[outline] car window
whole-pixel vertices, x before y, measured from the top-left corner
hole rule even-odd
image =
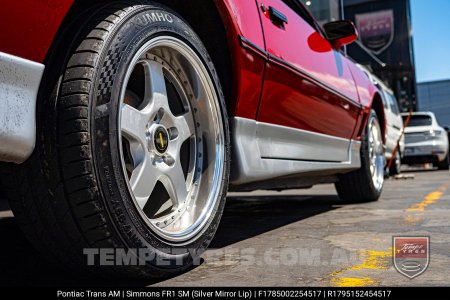
[[[383,104],[386,109],[389,109],[388,101],[387,97],[387,93],[382,93],[382,98],[381,96]]]
[[[400,113],[396,98],[395,97],[395,96],[389,93],[386,93],[387,100],[389,101],[389,104],[393,113],[397,115]]]
[[[328,22],[340,20],[340,4],[339,0],[322,0],[313,2],[309,0],[281,0],[301,17],[324,38],[327,39],[326,34],[322,26]],[[344,55],[345,55],[346,51],[346,47],[343,47],[337,51]],[[330,8],[333,7],[333,9],[327,11],[326,7]]]
[[[433,125],[432,124],[432,118],[429,116],[423,115],[419,115],[421,116],[412,116],[410,121],[408,125],[408,127],[429,126]],[[404,122],[407,118],[407,116],[403,116]]]
[[[333,21],[338,21],[341,17],[341,0],[300,0],[304,6],[311,14],[320,25]]]
[[[302,3],[299,2],[299,0],[283,0],[284,3],[288,6],[303,19],[313,28],[320,33],[322,33],[322,29],[320,27],[316,22],[310,13],[305,7]]]

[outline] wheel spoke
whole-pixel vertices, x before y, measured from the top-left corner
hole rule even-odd
[[[150,196],[153,191],[158,180],[160,175],[157,169],[152,165],[149,157],[145,157],[147,158],[134,170],[130,179],[130,183],[133,193],[138,204],[141,209],[144,208]]]
[[[132,160],[132,166],[129,167],[132,168],[128,171],[132,172],[143,162],[145,158],[146,152],[142,145],[141,144],[134,141],[129,141],[129,149]]]
[[[161,180],[165,187],[172,201],[173,205],[177,208],[187,200],[187,195],[188,193],[186,185],[186,181],[184,175],[180,161],[176,160],[173,166],[165,175]]]
[[[144,68],[145,76],[145,93],[144,100],[140,108],[146,111],[155,111],[161,108],[169,109],[168,108],[167,91],[166,87],[165,78],[162,65],[155,61],[142,61],[141,64]]]
[[[187,141],[186,140],[191,137],[195,134],[195,126],[193,116],[191,112],[189,112],[181,116],[175,118],[175,125],[178,131],[178,140],[179,138],[181,142]]]
[[[121,129],[126,138],[130,139],[141,144],[145,147],[146,142],[146,138],[145,133],[147,124],[149,120],[147,115],[127,104],[123,104],[122,108],[121,121]]]

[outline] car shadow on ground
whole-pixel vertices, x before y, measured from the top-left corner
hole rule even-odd
[[[273,230],[334,209],[339,205],[343,204],[337,196],[272,196],[228,197],[227,204],[217,233],[213,241],[209,248],[222,248],[238,242]]]
[[[343,204],[336,196],[319,196],[272,196],[228,197],[226,207],[218,231],[210,247],[216,249],[225,247],[243,240],[248,239],[295,222],[315,216],[337,208]],[[16,221],[13,217],[0,218],[0,237],[2,241],[0,249],[0,286],[59,286],[72,287],[95,286],[113,287],[128,286],[147,286],[162,281],[160,280],[130,281],[95,278],[89,275],[68,272],[43,261],[40,256],[33,248],[23,235]],[[9,210],[5,200],[0,200],[0,213]]]

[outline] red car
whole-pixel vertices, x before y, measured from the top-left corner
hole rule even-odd
[[[319,26],[299,0],[240,0],[144,1],[23,0],[10,2],[0,10],[0,98],[0,141],[1,181],[9,196],[15,216],[29,238],[41,252],[57,263],[75,268],[85,268],[104,274],[140,277],[169,275],[187,269],[209,245],[219,224],[228,190],[282,189],[307,188],[319,183],[335,183],[340,198],[348,202],[374,201],[379,198],[383,186],[385,125],[381,98],[378,90],[340,49],[358,38],[352,22],[338,21]],[[105,260],[105,250],[111,249],[117,260]]]

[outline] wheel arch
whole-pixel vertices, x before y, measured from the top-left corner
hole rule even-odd
[[[373,97],[372,105],[371,107],[376,113],[379,120],[382,132],[383,143],[386,143],[386,133],[387,135],[386,128],[386,118],[385,114],[384,105],[381,96],[378,92],[376,92]]]
[[[233,62],[230,42],[227,38],[227,32],[225,23],[223,19],[222,12],[216,1],[206,0],[192,0],[188,1],[170,0],[158,0],[157,2],[161,3],[169,7],[181,16],[194,30],[206,48],[216,69],[227,105],[229,115],[231,116],[232,108],[234,104],[232,100],[233,88]]]
[[[157,2],[167,6],[180,15],[194,30],[205,46],[215,66],[225,98],[230,113],[234,104],[232,100],[233,87],[232,60],[230,47],[230,43],[227,38],[227,32],[221,11],[216,1],[206,0],[192,0],[188,1],[170,0],[157,0]],[[65,46],[64,40],[68,29],[73,26],[83,13],[83,11],[90,10],[95,7],[99,7],[111,1],[104,0],[96,1],[82,0],[73,0],[73,3],[60,26],[45,59],[46,64],[52,61],[52,57],[59,48]],[[144,1],[139,2],[144,4]]]

